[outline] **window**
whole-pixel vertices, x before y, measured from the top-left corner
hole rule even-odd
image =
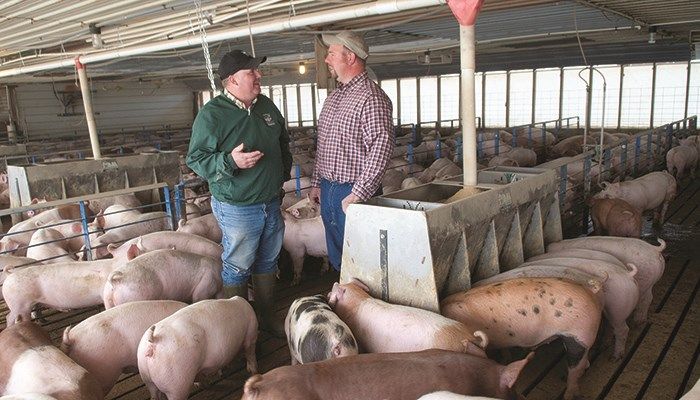
[[[505,124],[505,116],[506,86],[506,72],[497,72],[495,73],[489,73],[485,74],[486,83],[485,94],[485,124],[489,127],[503,127]]]
[[[460,79],[459,75],[445,75],[440,78],[441,92],[440,104],[441,106],[441,116],[442,126],[452,126],[456,127],[460,126],[460,112],[459,107]],[[478,85],[478,90],[480,93],[480,81]],[[480,94],[477,100],[480,104]],[[480,106],[476,111],[480,113]]]
[[[555,120],[559,118],[560,73],[560,69],[539,69],[536,74],[535,118],[535,122]],[[563,117],[567,117],[565,114]]]
[[[594,66],[600,74],[594,70],[591,109],[591,127],[595,127],[600,128],[604,116],[604,127],[617,127],[617,122],[619,98],[620,66]],[[605,100],[605,115],[602,114],[603,100]],[[605,81],[605,99],[603,99],[603,85]]]
[[[587,94],[586,91],[586,83],[589,78],[589,74],[587,70],[581,71],[586,67],[573,67],[564,69],[564,74],[562,95],[563,99],[562,106],[562,118],[573,117],[579,117],[580,126],[583,127],[585,125],[586,103]],[[569,123],[572,125],[576,123],[572,119]],[[566,127],[566,122],[562,124]]]
[[[640,128],[644,128],[649,127],[650,119],[651,105],[652,65],[639,65],[637,66],[626,66],[624,70],[624,80],[622,94],[621,127]]]
[[[397,84],[396,80],[390,79],[392,80],[383,80],[379,83],[381,87],[390,99],[392,102],[393,109],[392,113],[392,117],[396,125],[398,121],[398,109],[399,103],[397,93]]]
[[[300,121],[302,126],[312,126],[315,124],[313,112],[313,104],[312,93],[313,89],[311,84],[300,84],[299,87],[299,92],[300,96],[299,103],[301,114],[302,121]]]
[[[510,75],[509,121],[510,126],[526,125],[532,123],[532,95],[533,73],[530,69],[526,71],[513,71]]]
[[[419,78],[420,90],[420,121],[423,126],[436,126],[437,120],[437,107],[438,101],[437,94],[437,77],[424,77]]]
[[[299,111],[297,91],[297,85],[286,85],[284,87],[286,98],[286,120],[288,126],[300,126],[299,117]]]
[[[405,79],[400,79],[400,119],[402,124],[417,123],[417,78],[407,78]]]
[[[670,64],[657,64],[656,86],[654,100],[654,126],[658,126],[683,119],[684,115],[686,91],[687,63],[674,63]]]
[[[283,95],[283,85],[271,86],[271,98],[284,117],[287,119],[286,110],[284,106]]]

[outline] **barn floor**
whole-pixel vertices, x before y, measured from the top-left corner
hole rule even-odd
[[[667,241],[665,274],[654,288],[654,297],[648,322],[642,326],[632,327],[627,344],[628,352],[622,361],[610,362],[611,346],[600,346],[593,349],[590,359],[591,366],[580,382],[582,393],[586,399],[675,399],[687,391],[700,377],[698,358],[700,350],[700,304],[697,293],[700,282],[700,179],[686,185],[670,208],[667,222],[660,231],[653,232],[647,223],[645,236],[652,238],[658,236]],[[518,390],[532,400],[561,398],[565,385],[566,367],[561,344],[556,341],[537,350],[535,358],[525,369],[517,384]],[[221,377],[217,377],[201,387],[194,389],[190,398],[199,400],[240,399],[242,386],[248,376],[239,360],[225,370]],[[288,279],[283,281],[279,293],[279,314],[282,319],[292,300],[302,296],[327,292],[338,275],[333,273],[321,275],[311,268],[300,286],[290,287]],[[275,339],[263,334],[258,341],[258,361],[261,372],[290,363],[286,340]],[[64,327],[75,324],[99,311],[101,306],[69,313],[45,312],[46,321],[43,325],[58,344]],[[149,395],[138,375],[123,375],[116,387],[108,394],[107,399],[148,399]],[[0,305],[2,322],[7,311],[3,301]]]

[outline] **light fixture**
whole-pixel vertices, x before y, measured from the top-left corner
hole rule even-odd
[[[299,64],[298,71],[300,75],[304,75],[306,72],[306,67],[304,63],[302,62],[300,63]]]
[[[90,25],[89,23],[89,30],[92,36],[92,44],[93,48],[97,49],[101,49],[103,46],[103,41],[101,37],[101,28],[97,27],[95,23],[91,23]]]
[[[651,44],[655,44],[656,40],[656,37],[657,29],[655,26],[651,26],[648,28],[649,34],[649,38],[648,43]]]

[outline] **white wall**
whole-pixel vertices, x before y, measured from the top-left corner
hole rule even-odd
[[[182,82],[169,81],[131,82],[92,82],[92,99],[98,131],[105,133],[127,131],[137,131],[143,129],[158,129],[168,125],[174,128],[191,126],[193,119],[193,107],[194,95],[191,89]],[[79,88],[72,82],[68,83],[62,82],[54,85],[59,97],[68,98],[73,90],[79,96],[74,102],[76,108],[68,107],[67,112],[81,114],[74,116],[58,116],[64,113],[64,108],[54,94],[51,84],[21,85],[17,87],[17,101],[20,128],[31,140],[42,137],[69,136],[87,136],[87,129]]]

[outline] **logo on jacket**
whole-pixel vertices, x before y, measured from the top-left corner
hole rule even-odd
[[[266,113],[264,114],[262,114],[264,120],[268,126],[274,126],[275,124],[275,123],[271,115]]]

